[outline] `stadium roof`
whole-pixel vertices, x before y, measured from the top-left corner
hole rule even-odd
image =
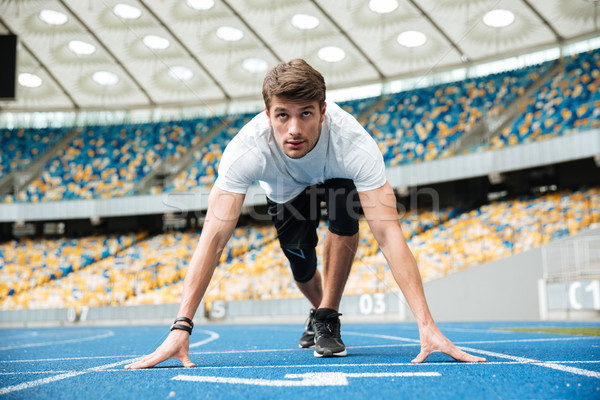
[[[1,111],[63,111],[198,106],[234,101],[259,100],[264,71],[279,62],[298,57],[304,58],[324,74],[330,89],[345,88],[415,76],[555,46],[574,39],[598,36],[600,21],[600,0],[208,0],[3,0],[0,5],[0,34],[14,33],[19,37],[17,100],[0,103]]]

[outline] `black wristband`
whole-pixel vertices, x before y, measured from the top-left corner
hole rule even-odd
[[[192,321],[192,320],[186,317],[177,317],[174,322],[174,324],[175,324],[180,321],[188,323],[193,329],[194,325]]]
[[[172,331],[176,329],[187,331],[190,336],[192,333],[192,328],[185,325],[179,324],[174,324],[176,323],[172,324],[170,330]]]

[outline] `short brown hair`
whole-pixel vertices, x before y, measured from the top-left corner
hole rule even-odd
[[[323,76],[303,59],[294,59],[286,63],[281,63],[269,70],[264,78],[262,93],[265,105],[269,111],[271,104],[271,100],[273,96],[277,96],[291,100],[298,100],[317,101],[321,109],[325,103],[326,91],[326,86]]]

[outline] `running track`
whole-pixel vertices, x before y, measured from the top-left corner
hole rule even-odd
[[[499,331],[491,328],[530,326],[600,326],[588,323],[440,323],[442,331],[462,349],[488,358],[485,364],[462,364],[440,353],[431,355],[424,364],[414,365],[409,362],[419,351],[417,326],[409,323],[389,324],[346,324],[342,323],[342,336],[348,348],[348,357],[328,359],[313,358],[312,350],[296,348],[302,325],[231,325],[211,324],[196,326],[191,337],[190,357],[198,367],[186,370],[174,359],[148,370],[124,370],[123,366],[154,350],[168,334],[168,326],[129,327],[83,327],[0,330],[0,399],[116,399],[267,398],[304,399],[312,396],[342,398],[374,398],[516,399],[529,398],[600,399],[600,337]]]

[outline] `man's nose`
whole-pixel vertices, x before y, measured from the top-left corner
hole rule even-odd
[[[296,136],[300,134],[301,130],[299,122],[297,118],[291,118],[288,125],[288,133],[292,136]]]

